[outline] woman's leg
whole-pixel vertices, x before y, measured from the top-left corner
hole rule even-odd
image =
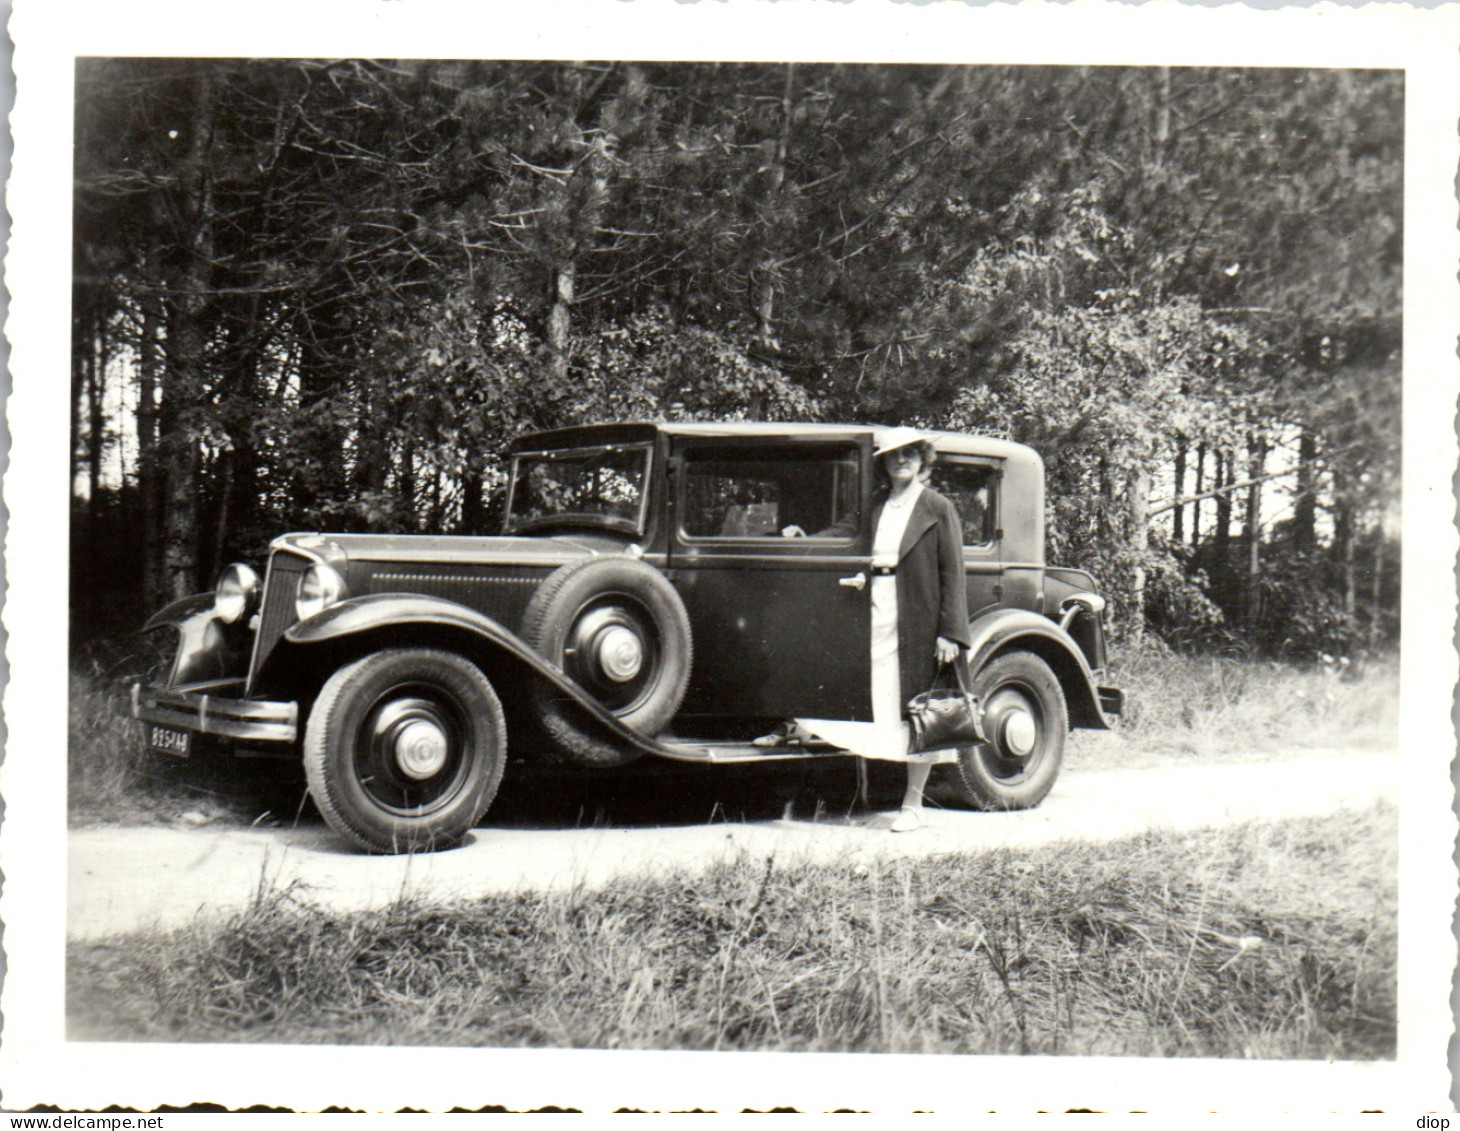
[[[932,769],[932,762],[908,762],[907,783],[901,809],[890,827],[893,832],[902,832],[913,831],[920,827],[921,821],[920,815],[923,807],[923,793]]]
[[[930,775],[932,767],[932,762],[909,762],[905,794],[902,804],[904,808],[921,809],[923,802],[923,792]]]

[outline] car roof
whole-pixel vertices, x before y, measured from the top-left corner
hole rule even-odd
[[[694,437],[754,437],[777,438],[823,436],[871,435],[874,441],[894,425],[778,422],[730,422],[632,422],[585,425],[528,434],[521,437],[510,446],[511,451],[519,452],[589,444],[646,442],[659,435]],[[998,437],[930,429],[918,429],[931,439],[939,452],[976,455],[1022,462],[1038,456],[1025,445]]]

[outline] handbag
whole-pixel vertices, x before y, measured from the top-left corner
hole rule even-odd
[[[907,713],[911,728],[910,753],[921,753],[971,745],[984,742],[978,699],[967,688],[961,662],[940,665],[933,687],[913,697],[907,704]],[[938,680],[949,665],[953,668],[957,687],[939,687]]]

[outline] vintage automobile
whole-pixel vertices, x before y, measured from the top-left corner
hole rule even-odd
[[[185,757],[202,735],[241,750],[271,747],[302,756],[311,796],[334,830],[369,852],[417,851],[454,845],[480,820],[496,794],[509,758],[547,757],[587,767],[615,767],[643,755],[713,764],[846,754],[823,744],[765,749],[750,740],[788,718],[867,720],[870,716],[869,628],[875,426],[622,423],[528,434],[512,445],[502,532],[498,537],[292,533],[274,540],[264,577],[242,563],[227,567],[213,592],[178,601],[153,616],[145,629],[174,635],[169,662],[132,690],[131,709],[153,749]],[[933,482],[961,511],[970,620],[969,666],[986,742],[949,753],[945,772],[957,797],[974,808],[1013,809],[1036,806],[1055,783],[1069,726],[1105,728],[1122,707],[1121,692],[1102,685],[1104,601],[1087,573],[1044,565],[1043,463],[1027,446],[985,437],[937,432]]]

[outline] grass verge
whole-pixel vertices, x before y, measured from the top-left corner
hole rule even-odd
[[[1127,709],[1115,733],[1075,731],[1072,746],[1075,764],[1089,751],[1099,751],[1087,764],[1110,767],[1151,764],[1167,757],[1230,761],[1300,750],[1394,750],[1398,740],[1398,657],[1394,656],[1352,663],[1308,664],[1177,654],[1155,641],[1123,646],[1112,665],[1108,678],[1127,693]]]
[[[315,906],[297,890],[266,889],[227,921],[70,946],[67,1001],[70,1038],[517,1046],[1367,1059],[1392,1057],[1395,1049],[1397,814],[1389,805],[1361,813],[1188,834],[1153,834],[1103,845],[1066,844],[1031,855],[1006,851],[868,866],[795,866],[754,860],[672,880],[619,882],[603,890],[435,905],[406,897],[379,911],[343,914]]]
[[[287,814],[297,811],[299,793],[264,766],[241,764],[200,747],[187,761],[149,751],[144,745],[141,727],[123,713],[121,701],[103,678],[87,672],[72,672],[69,683],[67,774],[68,821],[73,827],[102,824],[212,823],[249,824],[270,816],[270,809]]]

